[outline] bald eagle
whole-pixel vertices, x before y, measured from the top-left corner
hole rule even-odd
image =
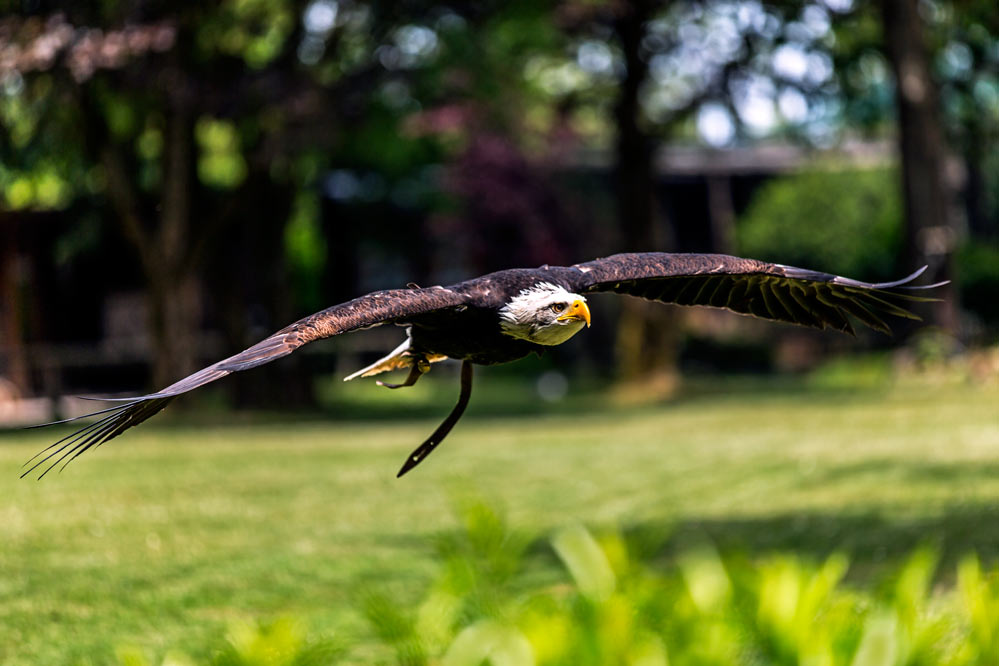
[[[925,268],[895,282],[867,283],[816,271],[718,254],[624,253],[576,265],[504,270],[448,286],[377,291],[305,317],[243,351],[203,369],[155,393],[118,400],[121,404],[87,415],[41,425],[53,425],[91,416],[102,417],[46,448],[29,461],[22,477],[43,466],[39,479],[60,463],[64,466],[84,452],[114,438],[158,413],[177,396],[233,373],[269,363],[314,340],[390,323],[406,327],[406,339],[387,356],[345,378],[367,377],[391,370],[409,369],[408,377],[401,384],[377,383],[391,389],[413,386],[433,363],[449,358],[462,360],[459,400],[445,420],[407,459],[396,476],[402,476],[426,458],[440,444],[464,412],[471,394],[473,364],[492,365],[513,361],[566,341],[592,322],[586,296],[610,292],[667,303],[725,308],[737,313],[820,329],[831,328],[853,334],[850,316],[872,329],[891,334],[880,313],[917,320],[903,305],[907,302],[932,300],[912,293],[946,283],[918,287],[909,285]]]

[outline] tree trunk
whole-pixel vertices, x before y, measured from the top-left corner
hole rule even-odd
[[[153,355],[152,375],[154,389],[159,390],[197,370],[198,333],[200,321],[200,293],[198,281],[188,274],[165,270],[147,276],[149,284],[148,298],[150,331]]]
[[[735,229],[736,217],[732,194],[732,180],[730,176],[724,175],[708,175],[706,181],[711,237],[711,251],[730,255],[735,249]]]
[[[649,251],[665,249],[665,235],[656,223],[655,180],[653,163],[654,143],[641,126],[640,91],[648,73],[648,67],[640,52],[645,23],[651,18],[654,3],[642,0],[621,4],[615,25],[626,68],[615,109],[617,132],[615,177],[619,223],[622,231],[623,251]],[[627,297],[622,304],[615,347],[618,379],[626,386],[636,387],[636,393],[655,398],[672,393],[677,379],[678,309]]]
[[[189,261],[192,246],[190,197],[193,185],[194,159],[193,123],[187,111],[175,109],[167,116],[164,140],[162,192],[159,223],[152,237],[152,246],[145,251],[151,257],[144,265],[150,290],[149,301],[151,333],[154,343],[153,381],[156,388],[162,388],[196,370],[200,316],[198,283],[194,276],[194,268]]]
[[[227,240],[222,254],[207,267],[216,314],[224,334],[225,354],[234,353],[257,342],[263,337],[289,324],[304,313],[289,295],[292,291],[286,269],[284,241],[285,224],[291,215],[294,196],[290,187],[273,181],[266,170],[254,166],[239,191],[232,194],[240,203],[231,211],[240,221],[239,235]],[[313,406],[316,400],[312,390],[312,378],[307,357],[296,353],[276,363],[267,364],[227,385],[237,408],[264,406],[274,408]]]
[[[935,281],[952,279],[952,255],[957,235],[954,214],[955,194],[945,172],[946,150],[937,87],[930,70],[930,61],[918,9],[918,0],[881,0],[885,48],[896,78],[896,101],[898,117],[898,136],[901,159],[905,216],[905,259],[908,269],[929,264],[928,279]],[[958,330],[956,292],[951,284],[933,294],[943,300],[933,304],[923,313],[935,324],[952,333]]]
[[[29,366],[24,341],[24,328],[22,316],[24,303],[23,298],[22,281],[18,271],[19,263],[17,244],[19,220],[14,215],[0,216],[0,322],[3,326],[0,330],[0,378],[5,378],[12,383],[20,395],[27,395],[30,390]]]
[[[989,135],[980,119],[973,119],[966,122],[963,146],[963,154],[966,174],[963,198],[966,203],[966,212],[969,234],[973,239],[986,240],[999,238],[999,221],[991,217],[987,209],[986,200],[988,188],[985,175],[985,160],[992,146],[996,145],[995,139]]]
[[[125,237],[136,249],[147,285],[148,325],[152,351],[152,384],[156,391],[197,369],[198,334],[200,322],[199,284],[195,276],[195,241],[192,237],[191,194],[194,184],[194,141],[193,122],[189,112],[179,103],[167,112],[161,163],[162,173],[157,224],[149,224],[149,206],[136,186],[128,153],[111,136],[101,109],[91,90],[85,87],[80,90],[79,102],[90,147],[104,167],[107,180],[107,196]],[[177,91],[175,102],[184,96]],[[176,84],[178,91],[184,86]]]

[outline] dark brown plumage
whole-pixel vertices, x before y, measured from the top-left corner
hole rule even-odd
[[[489,365],[515,360],[555,343],[529,337],[537,329],[555,325],[554,320],[527,326],[524,336],[501,326],[502,313],[544,284],[553,297],[566,291],[570,297],[605,292],[625,294],[668,303],[725,308],[738,313],[822,329],[828,327],[853,334],[850,316],[871,328],[890,334],[890,329],[879,314],[918,319],[903,307],[908,302],[926,300],[911,291],[940,285],[908,286],[923,270],[895,282],[872,284],[819,272],[724,255],[701,254],[628,253],[570,266],[504,270],[446,287],[400,289],[375,292],[306,317],[241,352],[197,372],[153,394],[121,400],[122,404],[89,415],[101,418],[53,444],[33,458],[24,476],[44,465],[40,478],[61,462],[63,467],[82,453],[109,440],[158,413],[177,396],[233,373],[273,361],[312,341],[375,326],[392,323],[409,327],[410,340],[364,374],[410,366],[410,377],[402,385],[385,385],[394,388],[412,385],[436,361],[448,357],[463,360],[461,397],[446,421],[407,459],[400,476],[425,458],[445,437],[462,413],[471,393],[472,363]],[[571,318],[581,328],[581,315]]]

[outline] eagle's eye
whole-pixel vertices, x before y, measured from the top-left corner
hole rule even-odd
[[[550,306],[550,308],[555,314],[559,314],[563,312],[566,308],[566,304],[562,303],[555,303]]]

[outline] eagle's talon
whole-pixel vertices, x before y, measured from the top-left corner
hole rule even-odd
[[[388,383],[380,380],[376,380],[376,384],[390,389],[396,389],[415,385],[416,381],[427,371],[419,366],[422,365],[418,362],[412,366],[409,374],[404,382],[397,384]],[[426,364],[427,369],[429,369],[429,364],[424,361],[422,363]]]

